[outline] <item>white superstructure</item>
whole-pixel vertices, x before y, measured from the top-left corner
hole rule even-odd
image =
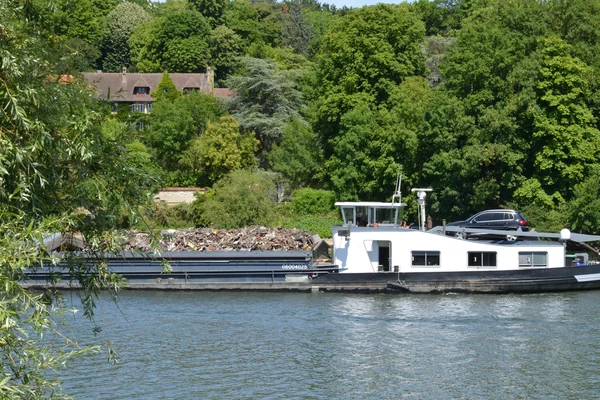
[[[532,269],[565,267],[565,247],[561,241],[549,241],[529,240],[544,237],[544,234],[518,232],[518,236],[525,235],[527,240],[516,240],[515,231],[508,234],[496,231],[475,231],[484,234],[477,239],[463,239],[448,235],[440,228],[427,231],[406,228],[402,221],[402,212],[405,204],[399,203],[361,202],[339,202],[344,220],[344,226],[332,226],[333,240],[333,262],[339,266],[340,273],[411,272],[427,273],[432,272],[442,273],[447,272]],[[491,233],[497,235],[487,239],[481,238]],[[560,235],[545,235],[549,237],[560,239]]]

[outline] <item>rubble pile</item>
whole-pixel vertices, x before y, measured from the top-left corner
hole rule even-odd
[[[270,228],[256,226],[230,230],[204,228],[198,229],[174,230],[161,231],[159,238],[159,251],[276,251],[309,250],[316,244],[310,233],[293,228]],[[151,244],[152,239],[149,233],[132,231],[124,234],[124,251],[152,251]]]

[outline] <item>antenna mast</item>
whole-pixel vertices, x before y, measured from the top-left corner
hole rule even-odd
[[[425,199],[428,193],[434,190],[430,188],[414,188],[410,190],[413,192],[417,192],[417,201],[419,205],[419,228],[421,231],[425,231]]]
[[[401,197],[402,199],[401,190],[402,174],[402,170],[400,170],[397,177],[395,190],[392,197],[392,206],[393,206],[396,199],[398,200],[398,203],[401,203]]]

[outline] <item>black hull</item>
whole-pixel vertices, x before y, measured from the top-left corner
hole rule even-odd
[[[591,265],[583,267],[573,267],[546,269],[527,269],[511,271],[477,271],[455,272],[403,273],[332,274],[313,280],[313,285],[334,283],[338,285],[348,284],[369,286],[386,283],[388,290],[411,293],[530,293],[589,290],[600,289],[600,265]]]

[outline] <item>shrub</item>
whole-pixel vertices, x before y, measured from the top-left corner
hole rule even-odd
[[[333,191],[320,190],[308,188],[295,190],[292,196],[292,203],[295,212],[301,215],[317,215],[329,213],[334,209],[335,199],[335,195]]]
[[[197,200],[193,203],[193,216],[196,226],[208,226],[219,228],[228,229],[254,225],[273,226],[276,220],[275,205],[276,189],[274,183],[269,174],[262,172],[251,172],[238,170],[232,172],[215,184],[213,188],[202,196],[198,196]]]

